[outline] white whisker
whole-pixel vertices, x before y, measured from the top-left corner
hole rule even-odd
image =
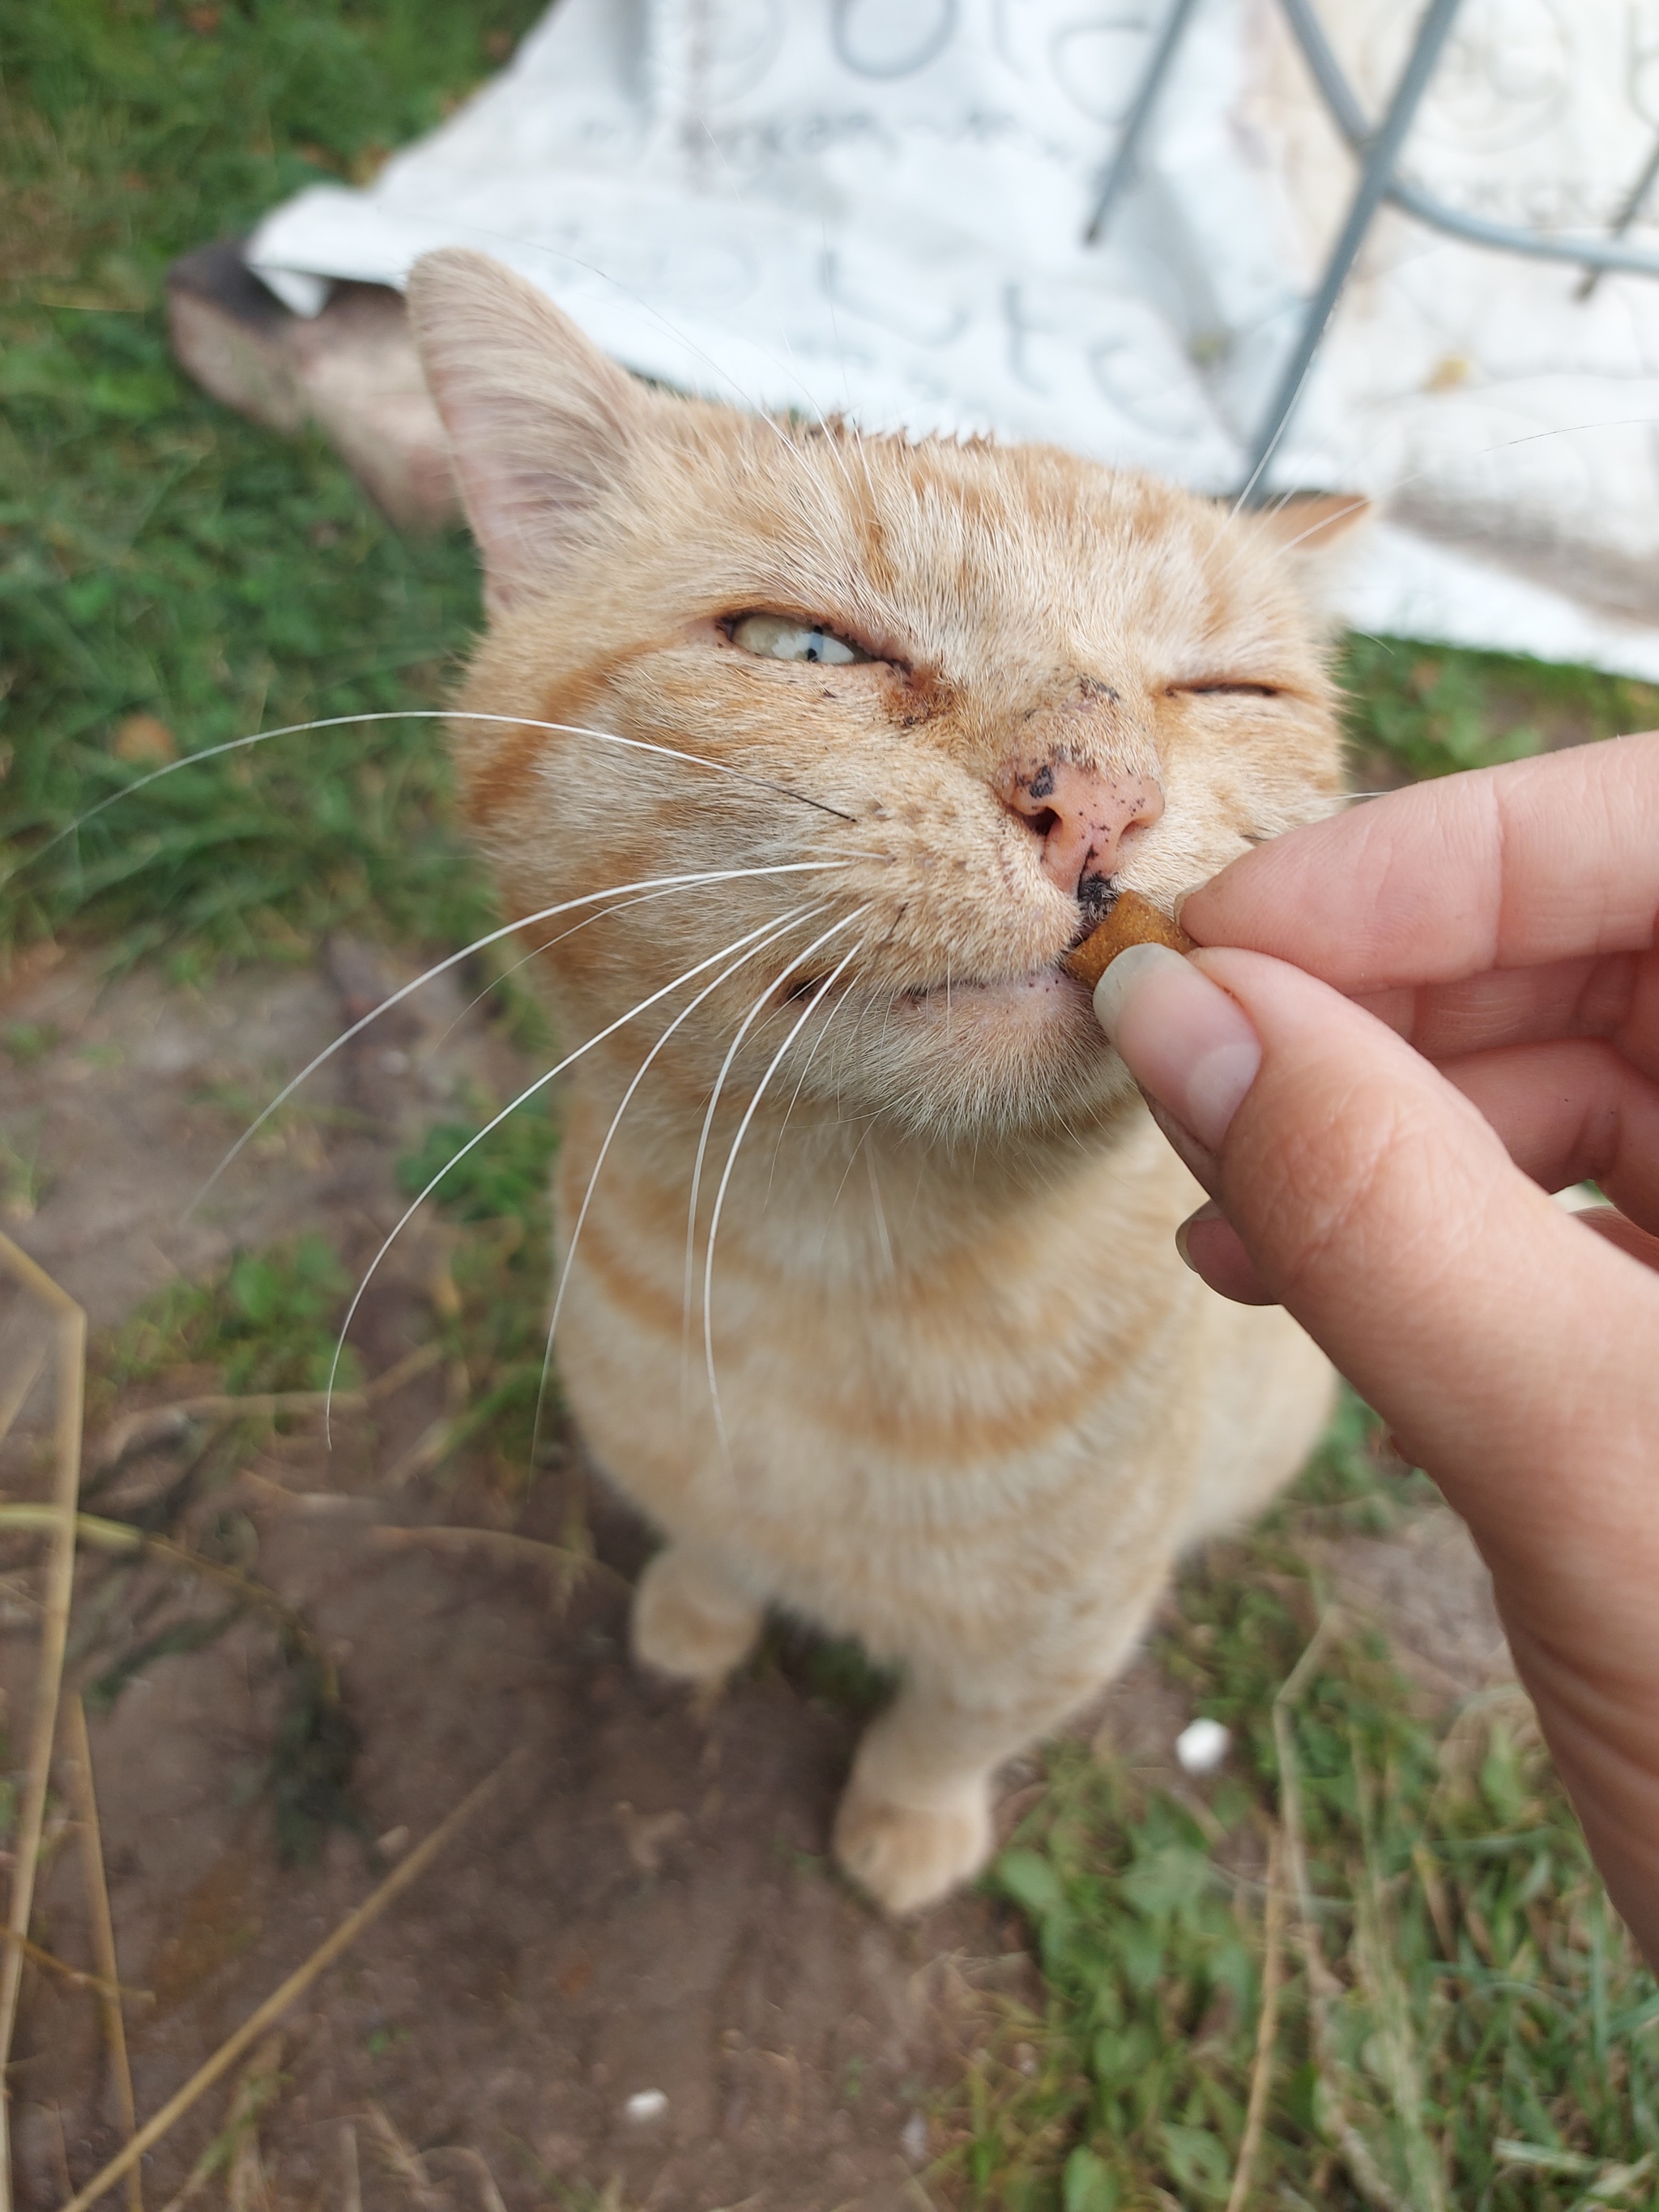
[[[461,1146],[410,1203],[381,1244],[353,1295],[337,1338],[325,1391],[325,1435],[331,1446],[331,1427],[328,1410],[349,1328],[376,1271],[398,1236],[451,1170],[510,1115],[592,1048],[686,982],[728,957],[744,940],[740,938],[720,949],[632,1006],[532,1083]]]
[[[872,1206],[885,1272],[890,1278],[894,1273],[894,1256],[878,1182],[874,1148],[870,1148],[865,1154],[871,1188]]]
[[[477,952],[526,927],[623,893],[641,890],[673,890],[746,878],[803,872],[836,872],[851,864],[838,861],[814,862],[719,871],[648,879],[612,886],[535,912],[500,927],[426,969],[366,1013],[316,1055],[283,1088],[229,1149],[193,1199],[187,1213],[193,1211],[264,1125],[308,1078],[363,1030],[422,987]]]
[[[862,1151],[873,1123],[874,1115],[865,1115],[859,1138],[849,1156],[842,1177],[827,1210],[820,1246],[820,1259],[827,1249],[828,1240],[833,1216],[854,1165]]]
[[[730,1457],[714,1370],[712,1307],[712,1287],[717,1233],[723,1206],[742,1144],[774,1073],[819,1003],[865,946],[861,939],[819,985],[768,1066],[740,1121],[715,1194],[706,1250],[703,1291],[703,1329],[706,1366],[713,1413],[723,1455]],[[804,960],[840,931],[849,927],[870,910],[868,905],[855,911],[821,935],[800,957]]]
[[[769,1205],[771,1192],[783,1140],[791,1118],[813,1060],[823,1044],[836,1016],[849,1001],[851,993],[842,995],[831,1008],[819,1033],[809,1051],[784,1116],[775,1147],[769,1176],[766,1204]]]
[[[466,1003],[433,1046],[434,1052],[441,1048],[461,1022],[495,989],[544,952],[595,923],[642,905],[672,896],[680,885],[674,884],[620,901],[616,905],[589,915],[564,930],[542,940],[507,966]]]
[[[521,715],[448,708],[409,709],[362,712],[315,719],[246,735],[192,751],[150,771],[105,798],[23,857],[10,872],[8,881],[118,802],[175,774],[217,758],[287,736],[337,728],[412,720],[466,721],[579,736],[694,765],[855,823],[858,817],[821,799],[725,763],[675,748],[593,728]]]
[[[683,1303],[683,1385],[687,1379],[684,1368],[689,1348],[694,1287],[696,1221],[702,1178],[712,1127],[725,1082],[749,1030],[767,1007],[772,991],[818,948],[816,942],[792,961],[749,1010],[737,1030],[716,1077],[704,1117],[693,1164],[687,1218],[687,1238]]]
[[[532,1464],[534,1456],[534,1437],[538,1432],[554,1341],[580,1237],[606,1156],[629,1103],[659,1053],[683,1023],[744,965],[777,942],[787,932],[826,910],[823,903],[797,909],[779,923],[768,922],[750,935],[759,939],[694,996],[656,1040],[626,1088],[601,1144],[569,1237],[550,1319],[532,1433]]]

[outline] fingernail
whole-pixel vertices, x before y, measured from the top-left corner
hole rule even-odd
[[[1160,1103],[1211,1152],[1218,1152],[1234,1114],[1256,1076],[1262,1055],[1256,1035],[1238,1004],[1175,951],[1155,944],[1133,945],[1111,963],[1096,987],[1093,1004],[1100,1025],[1144,1091]]]
[[[1208,1200],[1177,1226],[1174,1240],[1177,1254],[1186,1266],[1195,1273],[1199,1272],[1188,1248],[1188,1236],[1192,1229],[1199,1224],[1224,1218],[1218,1205],[1214,1200]]]

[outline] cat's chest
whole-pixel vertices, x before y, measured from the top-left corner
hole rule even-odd
[[[629,1343],[640,1379],[713,1371],[717,1389],[775,1400],[808,1425],[867,1431],[870,1441],[950,1457],[1064,1431],[1105,1395],[1140,1398],[1166,1367],[1195,1287],[1173,1253],[1173,1228],[1194,1201],[1194,1187],[1150,1127],[1134,1132],[1115,1152],[1041,1187],[992,1200],[969,1170],[956,1181],[891,1145],[853,1146],[799,1174],[760,1149],[748,1176],[727,1186],[710,1255],[709,1231],[721,1156],[705,1166],[694,1226],[690,1199],[696,1161],[614,1149],[596,1176],[604,1123],[574,1103],[556,1185],[557,1256],[582,1333]]]

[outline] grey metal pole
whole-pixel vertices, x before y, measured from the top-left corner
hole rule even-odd
[[[1462,0],[1429,0],[1411,53],[1382,121],[1366,149],[1360,179],[1348,212],[1318,287],[1305,312],[1300,332],[1250,453],[1250,471],[1241,495],[1248,500],[1255,491],[1295,408],[1352,267],[1381,202],[1389,191],[1396,162]]]
[[[1121,135],[1085,234],[1085,244],[1097,244],[1103,233],[1108,216],[1127,183],[1152,112],[1174,61],[1181,38],[1198,0],[1174,0],[1123,125]]]
[[[1613,240],[1621,240],[1634,223],[1650,192],[1659,178],[1659,140],[1655,144],[1637,181],[1629,192],[1617,216],[1608,236]],[[1588,270],[1576,296],[1581,301],[1588,300],[1594,293],[1603,270]]]

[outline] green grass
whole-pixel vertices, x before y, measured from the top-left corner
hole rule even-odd
[[[1224,1778],[1178,1796],[1149,1785],[1113,1754],[1066,1742],[1049,1754],[1047,1790],[991,1877],[1031,1922],[1047,1990],[1042,2006],[986,2000],[986,2036],[939,2119],[948,2144],[939,2166],[973,2205],[1084,2212],[1227,2205],[1244,2129],[1261,2006],[1267,1840],[1275,1826],[1301,1830],[1323,1990],[1316,2021],[1303,1929],[1292,1903],[1281,1953],[1285,1978],[1252,2203],[1324,2208],[1389,2202],[1427,2211],[1541,2212],[1659,2203],[1659,1993],[1610,1906],[1518,1692],[1481,1692],[1449,1708],[1407,1681],[1376,1634],[1327,1613],[1301,1540],[1314,1531],[1382,1533],[1430,1494],[1420,1479],[1388,1472],[1372,1417],[1351,1402],[1297,1493],[1246,1542],[1216,1547],[1180,1578],[1176,1617],[1156,1646],[1164,1671],[1235,1735]]]
[[[536,10],[532,0],[430,0],[175,7],[112,0],[0,0],[0,836],[23,857],[143,772],[114,750],[125,719],[153,716],[181,754],[313,716],[434,705],[478,613],[474,565],[465,541],[399,539],[319,441],[289,441],[241,422],[198,393],[170,362],[161,299],[171,257],[214,234],[240,232],[286,193],[333,170],[349,173],[436,119]],[[76,924],[135,952],[160,945],[196,965],[228,955],[302,957],[319,930],[349,918],[447,942],[473,931],[489,905],[450,820],[447,769],[434,724],[404,723],[298,736],[180,773],[123,802],[0,884],[0,943]]]
[[[163,778],[53,845],[58,832],[164,758],[313,716],[434,705],[478,617],[475,566],[464,540],[398,538],[319,441],[282,439],[237,421],[198,395],[168,360],[161,290],[168,258],[215,234],[236,234],[307,180],[369,174],[383,151],[434,124],[538,10],[540,0],[0,0],[0,833],[17,863],[0,883],[0,951],[55,932],[203,975],[232,958],[304,959],[338,922],[448,949],[482,926],[489,895],[457,835],[436,726],[412,721],[288,738]],[[1352,1407],[1298,1497],[1249,1544],[1216,1551],[1183,1577],[1162,1662],[1237,1738],[1227,1778],[1181,1801],[1070,1743],[994,1879],[1030,1922],[1045,1980],[1036,2003],[993,1998],[962,2088],[941,2108],[939,2192],[988,2207],[1224,2206],[1249,2095],[1261,1993],[1265,1838],[1299,1815],[1327,1987],[1316,2019],[1295,1914],[1284,1936],[1285,1988],[1255,2202],[1342,2208],[1364,2202],[1357,2165],[1400,2204],[1516,2210],[1656,2203],[1657,1996],[1612,1917],[1547,1764],[1512,1702],[1437,1709],[1351,1624],[1328,1637],[1276,1730],[1273,1705],[1322,1617],[1304,1540],[1310,1528],[1385,1531],[1421,1488],[1382,1469],[1369,1417]],[[1350,639],[1340,665],[1362,789],[1659,723],[1659,692],[1597,674],[1390,640]],[[475,1389],[455,1445],[489,1450],[503,1480],[527,1480],[544,1291],[546,1120],[530,1115],[460,1167],[445,1198],[459,1234],[445,1332]],[[327,1246],[305,1240],[240,1258],[215,1285],[177,1286],[106,1351],[111,1385],[208,1367],[238,1390],[308,1385],[331,1346],[345,1279]],[[296,1705],[295,1772],[323,1745],[319,1804],[338,1790],[349,1753]],[[434,1131],[407,1176],[433,1173],[471,1130]],[[46,1041],[14,1030],[4,1048],[23,1065]],[[289,1825],[312,1818],[304,1780]]]
[[[315,1232],[235,1256],[222,1278],[206,1283],[176,1279],[151,1299],[117,1333],[104,1368],[116,1388],[154,1381],[174,1369],[201,1365],[214,1370],[222,1389],[238,1395],[326,1389],[332,1369],[337,1332],[353,1284],[327,1239]],[[341,1358],[336,1388],[352,1389],[359,1380],[356,1356],[348,1346]]]

